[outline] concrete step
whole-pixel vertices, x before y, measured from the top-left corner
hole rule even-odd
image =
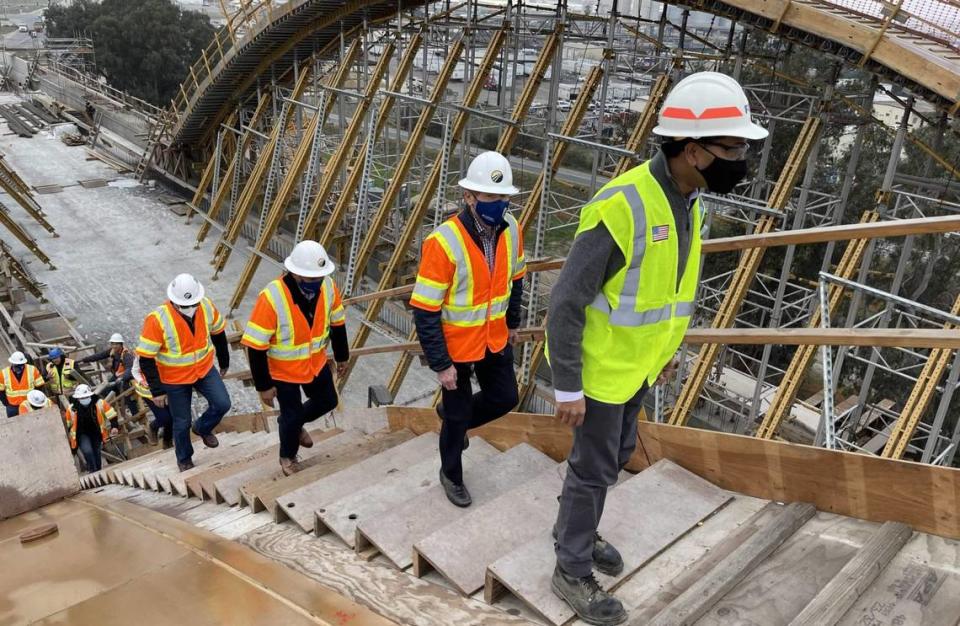
[[[371,519],[363,518],[359,520],[356,543],[357,550],[367,550],[369,546],[375,547],[401,570],[411,566],[413,545],[440,529],[456,521],[511,489],[557,465],[553,460],[527,444],[520,444],[502,454],[491,457],[469,469],[464,478],[473,499],[473,507],[465,509],[455,506],[446,499],[442,486],[436,485],[414,498]],[[475,437],[471,441],[471,447],[480,439]]]
[[[599,530],[600,535],[618,549],[624,561],[624,569],[619,576],[609,577],[598,574],[598,580],[604,589],[613,590],[651,559],[731,499],[731,495],[670,461],[662,460],[653,466],[615,486],[608,493]],[[556,562],[551,526],[522,545],[489,565],[485,582],[485,599],[491,604],[508,590],[549,622],[558,626],[576,616],[568,605],[554,594],[551,588],[551,580]]]
[[[315,532],[319,535],[331,530],[350,547],[355,549],[357,524],[362,520],[376,519],[380,514],[394,509],[439,484],[440,457],[436,450],[432,457],[388,475],[382,479],[376,480],[368,487],[350,492],[345,496],[325,504],[315,512]],[[500,454],[498,450],[480,438],[473,438],[471,445],[463,454],[464,472],[472,472],[476,466]],[[449,501],[441,494],[433,503],[434,507]],[[335,474],[328,479],[336,479]]]
[[[340,498],[371,486],[425,459],[438,454],[438,435],[431,432],[387,448],[318,479],[300,488],[277,497],[277,505],[306,532],[314,531],[315,527],[315,512]]]

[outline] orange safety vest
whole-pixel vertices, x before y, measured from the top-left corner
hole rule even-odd
[[[194,332],[169,300],[146,317],[136,352],[140,357],[155,359],[161,381],[170,385],[192,384],[206,375],[213,366],[214,349],[210,336],[224,332],[225,323],[218,310],[208,298],[203,298],[195,313]]]
[[[27,401],[27,396],[30,391],[43,385],[44,381],[40,373],[39,369],[29,364],[25,364],[22,378],[18,379],[14,374],[11,367],[7,367],[0,371],[0,389],[6,393],[7,401],[11,406],[18,406]]]
[[[108,423],[110,419],[114,419],[117,415],[115,409],[103,399],[98,399],[96,405],[96,413],[101,433],[102,441],[105,442],[109,439],[109,432]],[[71,449],[77,449],[77,437],[78,417],[72,405],[66,411],[65,417],[68,427],[68,433]]]
[[[32,405],[29,401],[19,404],[18,414],[21,415],[34,411],[38,409]],[[54,406],[51,400],[47,397],[44,408],[49,408]]]
[[[128,353],[128,349],[125,347],[123,347],[118,355],[117,354],[116,368],[113,373],[117,378],[121,378],[125,372],[125,367],[123,357]]]
[[[522,278],[526,272],[522,234],[514,217],[508,213],[504,216],[508,225],[498,238],[492,274],[483,251],[472,238],[458,216],[444,222],[424,241],[420,265],[410,305],[428,311],[441,311],[442,328],[450,358],[456,362],[475,362],[483,359],[487,350],[498,352],[505,348],[508,338],[506,318],[513,281]]]
[[[326,364],[330,326],[341,326],[345,324],[345,313],[340,292],[332,278],[325,277],[317,299],[312,328],[308,326],[306,318],[294,301],[289,289],[281,278],[272,281],[260,292],[241,340],[241,344],[257,350],[266,350],[270,375],[275,380],[298,384],[310,383]]]

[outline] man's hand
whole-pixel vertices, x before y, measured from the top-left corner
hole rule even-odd
[[[152,400],[155,405],[160,408],[168,407],[168,400],[166,394],[162,395],[154,396]]]
[[[680,363],[677,359],[673,359],[670,363],[667,364],[657,377],[656,382],[657,385],[662,385],[667,384],[672,381],[675,376]]]
[[[457,372],[455,366],[453,365],[444,370],[437,373],[437,378],[443,388],[449,390],[455,390],[457,387]]]
[[[111,437],[116,436],[119,434],[119,430],[116,428],[111,428],[110,435]]]
[[[229,369],[229,367],[222,367],[221,366],[220,371],[221,378],[225,377],[228,373]]]
[[[349,361],[345,361],[341,362],[336,362],[336,374],[338,379],[343,378],[347,373],[349,369]]]
[[[557,402],[555,409],[555,417],[568,426],[575,427],[582,425],[584,419],[586,407],[585,402],[585,398],[582,397],[577,400],[566,402]]]
[[[274,401],[276,397],[276,388],[272,386],[272,388],[265,390],[259,392],[260,399],[263,404],[270,407],[275,407]]]
[[[520,342],[518,329],[508,329],[508,340],[511,345],[515,346],[519,344]]]

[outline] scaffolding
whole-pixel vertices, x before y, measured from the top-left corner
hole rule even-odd
[[[339,39],[252,77],[252,86],[193,153],[202,156],[192,210],[203,218],[198,247],[215,231],[214,270],[221,280],[235,281],[229,310],[236,311],[263,261],[274,266],[302,238],[320,239],[344,270],[336,276],[364,317],[352,340],[355,353],[373,336],[397,348],[398,361],[384,382],[396,403],[429,402],[436,390],[403,385],[415,355],[406,348],[417,337],[403,299],[415,275],[421,242],[437,224],[459,208],[457,182],[473,155],[490,148],[508,154],[521,190],[513,209],[524,230],[527,257],[534,269],[524,295],[526,326],[543,327],[560,262],[569,247],[582,207],[610,179],[653,155],[658,146],[650,134],[660,103],[672,83],[690,72],[719,69],[738,77],[747,92],[753,114],[771,133],[753,149],[753,175],[728,196],[700,195],[706,237],[771,236],[784,232],[955,215],[960,210],[960,171],[943,142],[960,143],[951,123],[954,105],[917,84],[889,81],[889,71],[877,65],[887,50],[878,44],[889,29],[904,27],[881,18],[860,57],[838,52],[818,56],[803,48],[786,16],[772,24],[730,20],[730,11],[699,2],[695,5],[622,10],[614,0],[607,13],[569,5],[446,1],[399,9],[394,16],[340,25]],[[782,346],[707,344],[681,348],[677,378],[649,396],[652,418],[768,438],[778,437],[936,463],[952,463],[960,435],[960,423],[951,404],[960,369],[952,349],[837,347],[824,360],[814,345]],[[921,230],[902,238],[812,239],[777,248],[753,247],[706,253],[693,327],[815,330],[829,324],[846,328],[952,328],[960,308],[960,295],[937,293],[935,259],[955,251],[956,237]],[[526,345],[517,362],[523,411],[552,412],[549,374],[541,341]],[[214,42],[226,56],[269,19],[268,1],[235,17]],[[166,119],[172,137],[186,123],[189,104],[202,96],[204,78],[216,68],[197,66]],[[219,275],[232,252],[246,257],[240,277]],[[887,163],[879,177],[864,168],[879,157]],[[796,59],[814,57],[812,70]]]

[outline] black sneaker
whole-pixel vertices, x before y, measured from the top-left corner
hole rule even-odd
[[[454,483],[444,475],[442,468],[439,473],[440,482],[444,489],[446,495],[450,502],[457,506],[462,508],[469,507],[472,503],[472,499],[464,484],[458,485]]]
[[[617,577],[623,572],[624,564],[622,557],[617,549],[601,537],[599,533],[595,533],[592,557],[594,568],[602,574],[612,577]],[[553,538],[556,542],[558,535],[557,528],[555,524],[552,533]]]
[[[620,601],[616,598],[602,589],[593,574],[580,578],[569,576],[557,564],[551,582],[552,591],[559,597],[567,603],[580,619],[590,624],[598,626],[611,626],[625,622],[627,618],[627,613]]]

